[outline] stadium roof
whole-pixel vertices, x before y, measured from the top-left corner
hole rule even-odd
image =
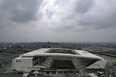
[[[60,56],[69,57],[74,57],[87,58],[99,59],[103,59],[104,60],[103,58],[95,55],[87,51],[81,50],[68,49],[64,48],[40,48],[42,49],[38,49],[24,54],[22,54],[23,57],[27,57],[40,56],[57,56],[62,57]],[[70,50],[76,54],[62,53],[48,53],[52,50]]]

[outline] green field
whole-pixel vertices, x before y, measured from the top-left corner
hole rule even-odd
[[[75,53],[71,51],[73,50],[68,50],[58,49],[54,49],[48,52],[51,53],[58,53],[71,54],[75,54]]]
[[[73,65],[72,61],[68,60],[54,60],[52,65],[51,68],[55,68],[66,69],[75,69],[74,65]]]

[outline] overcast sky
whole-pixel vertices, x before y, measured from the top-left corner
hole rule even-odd
[[[116,0],[0,0],[0,42],[49,42],[47,41],[52,42],[116,42]]]

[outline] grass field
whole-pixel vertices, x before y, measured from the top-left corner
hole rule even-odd
[[[51,68],[55,68],[66,69],[75,69],[74,65],[73,65],[72,61],[68,60],[54,60],[53,65],[52,64]]]

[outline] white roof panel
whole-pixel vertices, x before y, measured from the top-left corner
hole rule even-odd
[[[96,59],[104,59],[100,57],[95,55],[87,51],[84,51],[84,50],[73,50],[75,53],[78,53],[78,54],[67,54],[67,53],[64,54],[64,53],[49,53],[49,52],[48,53],[46,51],[49,51],[50,49],[64,49],[64,48],[41,48],[41,49],[38,49],[31,52],[29,52],[22,55],[22,56],[67,56],[67,57],[86,57],[86,58],[96,58]],[[45,53],[46,52],[46,53]],[[79,55],[78,55],[79,54]]]
[[[35,55],[44,53],[50,49],[48,48],[40,48],[42,49],[38,49],[27,53],[23,54],[23,56],[32,56],[30,55],[34,56]]]
[[[81,50],[75,50],[76,52],[82,56],[93,57],[99,58],[102,59],[104,59],[100,57],[91,53],[87,51]]]

